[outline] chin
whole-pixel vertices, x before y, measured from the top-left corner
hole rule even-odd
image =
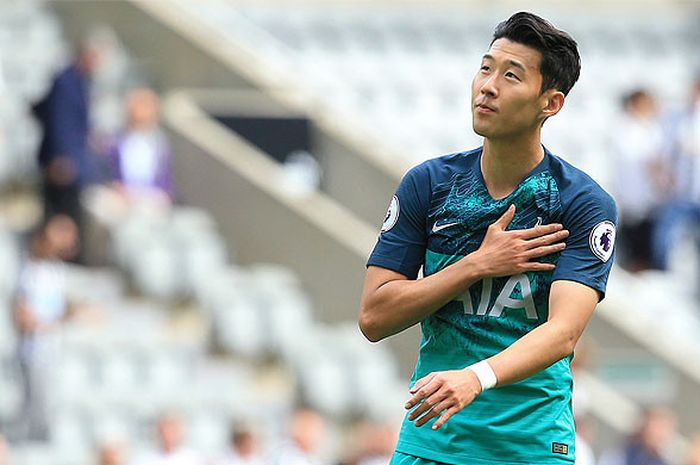
[[[473,131],[478,135],[487,138],[491,135],[491,131],[484,127],[476,124],[473,124]]]

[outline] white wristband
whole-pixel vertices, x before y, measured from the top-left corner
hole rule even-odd
[[[492,388],[496,386],[497,382],[497,378],[493,370],[485,359],[466,368],[475,373],[482,387],[482,392]]]

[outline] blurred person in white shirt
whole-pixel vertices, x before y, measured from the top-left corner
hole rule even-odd
[[[663,169],[665,140],[662,126],[654,98],[645,90],[639,89],[631,92],[623,98],[624,113],[615,129],[612,139],[612,149],[614,157],[615,177],[614,195],[620,212],[621,224],[619,231],[621,263],[631,271],[640,271],[651,267],[651,240],[656,210],[663,200],[667,174]]]
[[[315,411],[308,409],[299,409],[293,413],[292,417],[289,424],[289,440],[276,450],[273,456],[272,464],[277,465],[317,465],[321,463],[318,457],[319,449],[326,435],[326,425],[324,419]]]
[[[137,201],[144,197],[155,197],[167,205],[174,200],[174,186],[171,162],[172,155],[169,142],[160,124],[160,109],[159,97],[153,90],[146,88],[137,88],[130,91],[127,97],[127,126],[118,137],[109,155],[113,187],[129,202]]]
[[[110,442],[101,445],[98,451],[97,465],[124,465],[126,457],[126,449],[123,443],[119,442]]]
[[[205,465],[204,461],[195,451],[185,446],[185,435],[184,426],[181,419],[177,416],[173,414],[165,414],[158,421],[157,429],[158,437],[158,446],[156,449],[146,453],[137,458],[134,465]]]
[[[9,448],[6,439],[2,433],[0,433],[0,465],[9,465]]]
[[[398,439],[398,435],[395,427],[388,424],[370,423],[372,422],[361,425],[359,433],[359,455],[356,461],[356,465],[388,465],[392,456]]]
[[[686,459],[685,465],[700,465],[700,432],[694,438],[691,443],[687,460]]]
[[[667,160],[672,182],[671,196],[661,209],[652,240],[653,261],[656,268],[668,270],[670,255],[684,233],[690,232],[696,243],[700,241],[700,77],[699,75],[691,90],[688,104],[680,111],[674,113],[665,121],[667,144],[670,148]]]
[[[230,444],[230,449],[227,455],[216,464],[219,465],[263,465],[264,462],[260,454],[259,446],[257,438],[252,431],[246,428],[237,428],[231,433]]]
[[[65,261],[74,258],[78,250],[78,229],[73,220],[65,215],[58,215],[51,218],[34,233],[30,247],[30,255],[24,264],[20,279],[14,310],[15,323],[19,333],[19,348],[18,355],[24,383],[24,401],[17,427],[19,437],[27,440],[46,441],[50,439],[49,423],[54,401],[52,393],[56,375],[55,370],[60,352],[60,327],[69,316],[69,302],[67,290]]]

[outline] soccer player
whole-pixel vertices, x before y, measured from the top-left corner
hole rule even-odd
[[[603,298],[612,259],[617,217],[613,199],[591,178],[541,146],[542,123],[559,112],[580,71],[580,59],[574,39],[545,20],[530,13],[518,13],[497,26],[489,48],[472,83],[473,130],[484,138],[483,147],[426,161],[406,174],[392,199],[377,243],[370,257],[360,311],[360,327],[368,339],[375,342],[421,322],[422,339],[400,436],[392,461],[394,465],[446,463],[476,465],[570,464],[574,462],[574,428],[571,402],[572,378],[569,366],[574,347],[598,302]],[[422,265],[424,278],[416,279]]]

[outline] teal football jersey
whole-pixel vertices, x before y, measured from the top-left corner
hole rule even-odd
[[[546,150],[544,159],[506,198],[495,200],[487,191],[480,168],[481,148],[470,152],[454,154],[430,160],[414,168],[404,177],[392,201],[377,243],[367,264],[394,270],[414,280],[421,266],[426,276],[437,272],[479,248],[489,225],[496,221],[512,203],[516,205],[516,214],[508,229],[527,229],[539,224],[562,223],[570,232],[565,251],[539,259],[557,265],[552,272],[531,272],[507,277],[483,279],[420,323],[422,334],[419,356],[411,384],[432,372],[463,368],[500,352],[548,319],[548,301],[551,284],[556,280],[576,281],[595,289],[603,299],[613,256],[617,215],[613,199],[588,176]],[[396,451],[439,462],[475,465],[514,464],[569,464],[574,462],[574,425],[571,399],[573,383],[568,356],[526,380],[484,392],[471,404],[456,414],[439,430],[430,429],[435,419],[419,428],[405,418]]]

